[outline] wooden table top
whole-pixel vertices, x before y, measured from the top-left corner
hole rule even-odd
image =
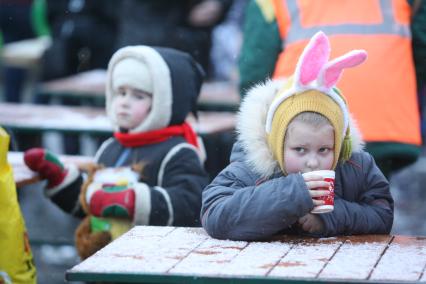
[[[279,236],[267,242],[254,242],[219,240],[209,237],[202,228],[185,228],[137,226],[92,256],[66,272],[66,279],[70,281],[89,281],[155,283],[314,283],[334,282],[347,283],[411,283],[426,282],[426,237],[419,237],[376,235],[352,236],[316,239],[292,236]]]
[[[106,115],[104,108],[84,107],[76,107],[57,105],[40,105],[12,103],[0,103],[0,125],[6,128],[27,131],[55,131],[81,133],[96,134],[112,134],[112,128],[109,120]],[[198,112],[198,121],[192,117],[188,117],[188,121],[193,127],[196,132],[201,135],[210,134],[234,129],[236,121],[235,113],[229,112]]]
[[[13,170],[14,178],[17,187],[26,186],[24,185],[33,184],[41,180],[40,179],[37,173],[30,170],[25,164],[23,160],[23,152],[16,152],[12,151],[8,153],[8,161],[11,166]],[[83,168],[89,164],[93,162],[93,160],[91,157],[72,155],[59,155],[59,159],[65,164],[76,164],[78,167]]]
[[[71,97],[85,99],[98,99],[104,101],[105,99],[106,70],[102,69],[97,69],[83,72],[63,78],[57,79],[42,83],[38,86],[38,93],[45,96],[54,97]],[[240,98],[237,85],[235,83],[225,82],[205,82],[202,86],[198,103],[200,109],[223,110],[237,110],[240,102]]]

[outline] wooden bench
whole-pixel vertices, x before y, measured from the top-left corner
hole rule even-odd
[[[8,161],[12,168],[13,169],[14,179],[17,187],[21,187],[27,185],[34,184],[40,181],[40,179],[37,173],[30,170],[25,164],[23,160],[23,152],[16,152],[12,151],[8,153]],[[59,158],[64,164],[71,164],[69,163],[75,164],[81,169],[87,168],[87,165],[93,162],[93,158],[89,157],[82,156],[64,155],[60,155]]]
[[[383,235],[347,236],[317,239],[292,236],[280,236],[266,242],[254,242],[219,240],[209,237],[202,228],[184,228],[137,226],[92,256],[66,272],[66,279],[70,281],[132,282],[143,283],[325,283],[335,282],[340,283],[411,283],[426,282],[426,237],[391,236]]]
[[[0,60],[3,65],[32,69],[32,68],[36,68],[42,56],[45,51],[51,44],[51,39],[48,37],[38,37],[9,43],[4,45],[3,49],[0,52]]]
[[[43,131],[55,131],[71,133],[88,134],[112,134],[112,128],[103,108],[85,107],[77,107],[53,105],[38,105],[28,104],[0,103],[0,125],[11,130],[28,131],[38,132]],[[205,135],[234,129],[236,121],[235,114],[230,112],[198,112],[198,121],[191,117],[188,118],[188,122],[192,125],[197,133],[201,135]]]
[[[57,79],[39,84],[37,94],[48,99],[75,98],[84,101],[96,101],[102,103],[105,101],[105,93],[106,71],[101,69],[87,71],[64,78]],[[205,82],[202,87],[198,103],[199,110],[222,111],[235,111],[239,108],[240,98],[236,84],[229,82]]]

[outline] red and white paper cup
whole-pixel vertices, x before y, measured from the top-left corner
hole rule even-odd
[[[334,210],[334,197],[335,195],[334,190],[335,172],[331,170],[317,170],[319,171],[315,171],[304,173],[303,176],[307,176],[311,175],[318,176],[322,176],[324,181],[330,182],[330,186],[327,188],[315,188],[318,190],[329,190],[330,194],[326,196],[315,197],[312,199],[319,200],[323,200],[325,204],[321,205],[315,206],[311,213],[316,214],[320,214],[330,212]]]

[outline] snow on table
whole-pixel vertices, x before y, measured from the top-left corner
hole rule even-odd
[[[371,279],[376,279],[408,281],[417,281],[423,272],[422,281],[426,282],[425,273],[426,275],[426,237],[404,237],[396,236],[388,248],[373,272]]]
[[[270,274],[271,276],[298,277],[310,277],[315,278],[327,263],[334,253],[339,247],[343,241],[332,238],[329,240],[324,239],[320,240],[316,240],[312,239],[308,241],[303,241],[293,246],[290,252],[283,258],[280,261],[273,269]]]
[[[271,243],[265,242],[251,242],[227,265],[223,269],[222,274],[228,275],[241,276],[241,275],[248,276],[265,275],[274,268],[277,262],[288,253],[292,246],[292,243],[272,242]]]
[[[426,238],[378,235],[354,236],[316,239],[296,236],[280,236],[270,241],[256,242],[221,240],[210,238],[202,228],[188,228],[137,226],[92,256],[68,271],[66,276],[68,280],[85,281],[100,281],[105,280],[118,282],[123,281],[180,283],[191,280],[196,282],[214,278],[214,283],[246,282],[256,283],[264,281],[281,282],[298,280],[309,281],[328,281],[344,283],[349,281],[378,282],[425,282],[426,250]]]
[[[142,269],[154,273],[165,273],[185,257],[201,242],[207,238],[207,235],[180,228],[175,229],[171,227],[153,227],[153,229],[145,233],[137,227],[128,233],[98,252],[92,257],[73,268],[81,272],[89,271],[104,272],[134,272]]]
[[[391,239],[391,236],[376,236],[367,240],[366,240],[365,236],[359,236],[357,237],[353,237],[343,243],[324,269],[320,275],[321,278],[362,279],[367,279],[375,265]]]
[[[170,270],[171,272],[182,273],[186,273],[189,271],[201,275],[212,275],[219,274],[225,269],[227,264],[233,260],[238,254],[241,251],[247,246],[248,242],[236,241],[228,241],[225,247],[219,240],[209,238],[199,245],[184,259],[175,267]]]

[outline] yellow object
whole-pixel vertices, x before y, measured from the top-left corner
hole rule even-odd
[[[109,232],[111,235],[112,240],[114,240],[131,229],[133,226],[131,221],[126,219],[112,218],[103,218],[92,216],[90,216],[91,231],[92,233],[101,232]]]
[[[17,198],[16,189],[12,168],[7,160],[7,155],[10,139],[7,133],[0,126],[0,208],[1,212],[0,217],[0,283],[11,283],[18,284],[23,283],[27,284],[36,283],[36,271],[25,225]]]
[[[111,224],[111,228],[110,232],[113,240],[114,240],[119,237],[123,234],[130,230],[132,227],[132,222],[128,220],[124,220],[115,218],[108,218],[108,220]]]

